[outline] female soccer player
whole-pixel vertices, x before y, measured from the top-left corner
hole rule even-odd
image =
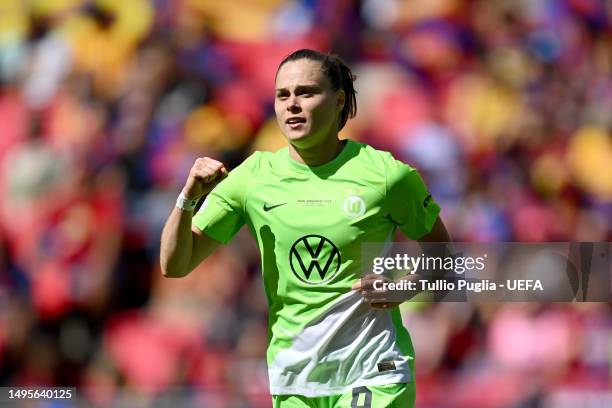
[[[222,163],[211,158],[197,158],[162,233],[161,262],[163,274],[168,277],[182,277],[189,273],[221,243],[227,243],[244,224],[248,225],[260,248],[265,289],[269,304],[270,335],[267,356],[271,391],[275,407],[412,407],[415,399],[413,348],[396,304],[381,300],[361,271],[361,242],[383,242],[393,235],[398,226],[409,238],[421,241],[447,242],[449,237],[439,217],[439,207],[431,198],[419,174],[411,167],[394,159],[390,154],[350,140],[339,140],[338,133],[356,112],[354,77],[350,70],[339,58],[304,48],[292,53],[280,63],[276,77],[275,110],[278,124],[289,143],[287,147],[274,153],[256,152],[229,174]],[[206,199],[197,214],[191,218],[196,202],[206,194]]]

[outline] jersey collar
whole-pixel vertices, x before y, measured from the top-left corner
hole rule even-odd
[[[357,144],[348,138],[345,145],[339,154],[332,160],[320,166],[309,166],[305,164],[297,162],[290,157],[288,147],[285,151],[285,154],[289,169],[291,169],[301,173],[307,173],[319,175],[333,173],[341,167],[351,156]]]

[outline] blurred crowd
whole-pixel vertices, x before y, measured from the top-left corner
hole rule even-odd
[[[171,404],[213,407],[265,407],[270,405],[264,356],[267,339],[267,304],[261,283],[258,250],[246,230],[184,280],[162,279],[158,265],[159,233],[196,156],[215,156],[232,169],[254,150],[275,150],[286,144],[275,122],[273,104],[274,75],[281,58],[299,47],[331,50],[345,59],[357,74],[358,112],[340,136],[367,142],[420,169],[442,210],[442,216],[455,241],[493,242],[611,241],[612,225],[612,2],[604,0],[230,0],[1,0],[0,13],[0,385],[75,385],[82,400],[97,406]],[[417,350],[418,407],[565,407],[612,406],[612,303],[552,304],[441,303],[403,305],[402,313]]]

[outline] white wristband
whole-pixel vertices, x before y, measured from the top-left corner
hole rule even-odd
[[[182,192],[181,192],[177,199],[176,204],[177,207],[185,211],[193,211],[197,204],[199,200],[199,198],[195,199],[191,199],[184,196]]]

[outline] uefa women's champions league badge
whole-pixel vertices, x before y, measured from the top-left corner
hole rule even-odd
[[[207,196],[204,200],[202,204],[199,209],[198,208],[197,214],[203,213],[208,206],[209,204],[209,197]],[[210,196],[210,193],[209,194]]]
[[[355,189],[347,189],[345,198],[343,202],[343,211],[346,216],[352,219],[360,217],[366,212],[366,204],[362,197],[361,198],[362,193],[361,188]]]
[[[204,212],[208,206],[210,202],[210,198],[213,193],[216,192],[216,191],[218,187],[218,183],[205,197],[203,201],[196,214],[199,214]]]

